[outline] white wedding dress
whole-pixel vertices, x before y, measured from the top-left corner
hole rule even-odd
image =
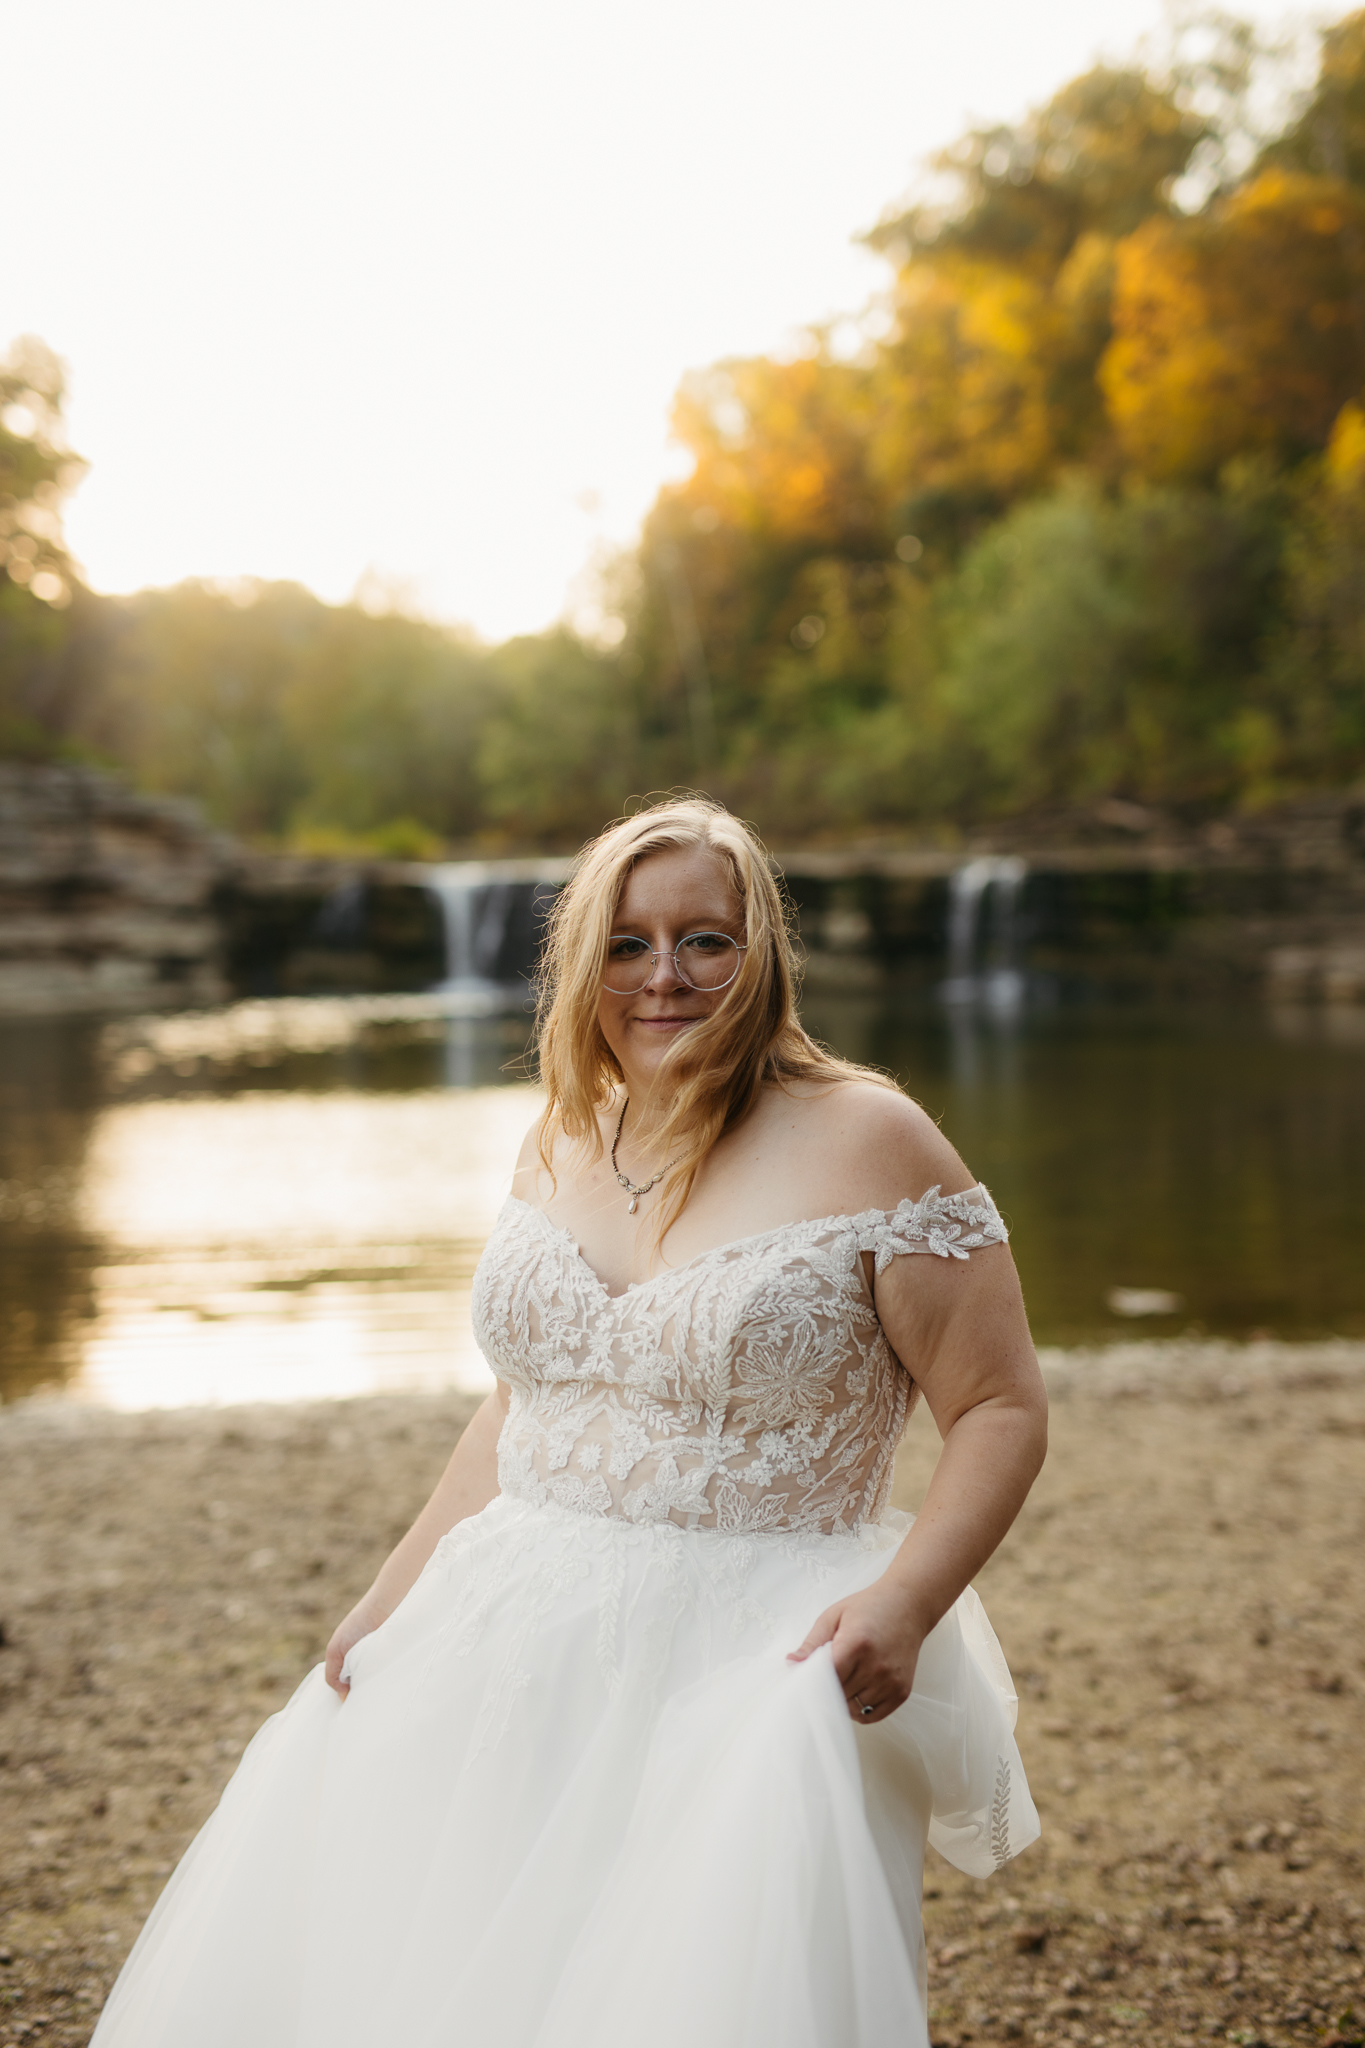
[[[475,1332],[513,1396],[499,1447],[500,1496],[445,1537],[394,1616],[352,1650],[344,1704],[315,1669],[251,1743],[221,1802],[166,1887],[108,2001],[93,2048],[740,2048],[926,2048],[920,1880],[926,1838],[962,1870],[985,1877],[1034,1838],[1039,1827],[1012,1735],[1015,1694],[983,1609],[969,1590],[925,1641],[911,1699],[877,1727],[850,1720],[827,1647],[799,1666],[785,1661],[822,1608],[878,1578],[909,1522],[883,1511],[912,1385],[881,1336],[860,1253],[964,1258],[1006,1236],[988,1193],[979,1189],[860,1215],[799,1222],[721,1247],[611,1296],[564,1231],[514,1196],[504,1207],[475,1277]]]

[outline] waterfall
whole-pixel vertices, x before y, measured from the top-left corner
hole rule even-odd
[[[1025,862],[1016,856],[978,856],[954,871],[949,884],[948,975],[939,992],[948,1003],[982,1005],[1002,1013],[1018,1009],[1025,985],[1019,966],[1020,936],[1019,902],[1027,871]]]
[[[546,911],[556,892],[570,874],[571,862],[550,855],[527,860],[456,862],[408,868],[409,878],[429,890],[438,900],[445,936],[445,972],[433,991],[450,1017],[473,1017],[522,1010],[527,1006]]]
[[[446,945],[445,973],[438,992],[496,1002],[506,999],[514,977],[498,971],[518,884],[491,871],[481,862],[440,864],[424,871],[424,882],[438,898],[442,914]]]

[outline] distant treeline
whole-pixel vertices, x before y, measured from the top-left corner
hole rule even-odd
[[[609,646],[561,630],[492,647],[411,619],[325,605],[295,586],[194,586],[99,601],[77,585],[61,545],[60,507],[80,468],[62,449],[60,368],[39,343],[20,344],[0,377],[0,740],[5,752],[75,751],[119,766],[144,788],[194,794],[221,823],[262,840],[391,848],[573,844],[636,792],[687,783],[713,789],[782,840],[962,825],[983,816],[1118,797],[1197,810],[1252,805],[1365,773],[1365,12],[1325,31],[1313,87],[1290,94],[1286,61],[1224,15],[1185,30],[1159,63],[1091,70],[1017,126],[971,131],[932,164],[935,198],[888,216],[868,238],[890,267],[885,316],[851,349],[837,327],[793,357],[727,361],[685,381],[674,423],[695,464],[688,481],[665,488],[605,593]]]

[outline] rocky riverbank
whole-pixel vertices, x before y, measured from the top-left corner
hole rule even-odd
[[[1042,1841],[988,1885],[966,1880],[931,1857],[926,1901],[934,2042],[1169,2043],[1215,2038],[1274,2047],[1360,2040],[1365,2000],[1361,1695],[1365,1688],[1365,1519],[1358,1473],[1365,1428],[1365,1345],[1205,1345],[1186,1342],[1046,1355],[1055,1400],[1052,1457],[1023,1517],[980,1583],[1022,1693],[1020,1737],[1046,1830]],[[34,1402],[0,1413],[0,1546],[6,1559],[0,1680],[4,1871],[0,1884],[0,2042],[84,2044],[109,1981],[171,1866],[216,1798],[253,1728],[288,1695],[433,1481],[470,1406],[458,1397],[408,1396],[297,1408],[123,1415]],[[912,1506],[933,1460],[933,1431],[919,1415],[901,1456],[897,1498]]]
[[[1081,810],[1001,821],[949,842],[779,850],[814,988],[874,989],[892,975],[959,976],[1025,969],[1060,982],[1076,976],[1144,989],[1209,993],[1260,988],[1275,1003],[1365,1003],[1365,793],[1347,790],[1307,796],[1264,812],[1222,819],[1187,819],[1112,799]],[[487,865],[438,870],[385,860],[308,858],[252,851],[207,828],[192,806],[140,796],[85,768],[0,762],[0,1014],[185,1009],[236,997],[429,990],[451,971],[450,877],[494,874]],[[470,880],[466,924],[491,908],[502,940],[477,971],[512,981],[533,971],[540,904],[536,877],[563,879],[563,859],[495,864],[497,876],[527,872],[490,906],[502,883]]]
[[[0,762],[0,1015],[185,1007],[222,1000],[228,991],[215,895],[232,852],[230,842],[207,829],[192,805],[136,796],[108,778],[81,768]]]
[[[402,864],[286,857],[255,853],[207,826],[194,805],[137,794],[109,777],[79,766],[0,762],[0,1016],[187,1010],[223,1002],[235,994],[427,988],[445,971],[439,908]]]

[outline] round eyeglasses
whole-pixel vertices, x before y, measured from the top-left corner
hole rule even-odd
[[[679,979],[699,992],[715,992],[729,985],[735,978],[747,947],[741,946],[728,935],[720,932],[699,932],[682,939],[676,949],[654,952],[642,938],[615,934],[608,940],[602,985],[609,993],[636,994],[645,989],[653,978],[661,959],[672,958]]]

